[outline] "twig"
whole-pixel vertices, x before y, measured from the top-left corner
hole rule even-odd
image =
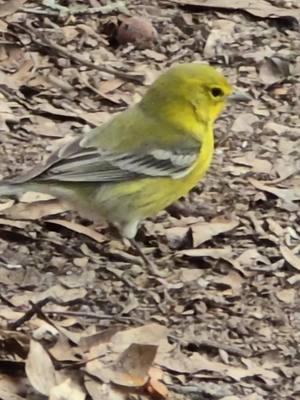
[[[222,343],[207,339],[199,339],[201,340],[196,340],[190,343],[200,347],[212,348],[223,350],[226,352],[235,356],[243,357],[247,358],[252,356],[251,352],[248,350],[242,349],[238,347],[223,343]]]
[[[246,358],[251,357],[252,353],[248,350],[242,349],[238,347],[223,343],[218,342],[208,339],[197,339],[188,341],[184,340],[181,339],[172,335],[169,335],[170,338],[175,341],[180,343],[185,346],[190,345],[194,345],[198,347],[213,348],[217,350],[221,350],[225,351],[229,354],[231,354],[235,356],[244,357]]]
[[[167,385],[168,389],[172,390],[178,393],[187,395],[196,394],[197,396],[197,400],[205,400],[214,398],[218,399],[231,394],[229,390],[224,390],[224,385],[219,386],[215,384],[211,384],[205,383],[203,386],[195,384],[191,385],[183,385],[171,384]]]
[[[57,4],[52,0],[43,0],[42,5],[50,9],[56,13],[56,15],[63,14],[68,15],[99,14],[97,13],[103,14],[107,14],[116,11],[128,15],[128,11],[124,1],[119,1],[115,2],[105,5],[97,7],[77,6],[71,6],[67,7]],[[27,9],[24,7],[25,11]]]
[[[35,304],[31,302],[31,308],[21,317],[15,321],[13,322],[8,323],[8,328],[14,330],[16,329],[25,323],[25,322],[30,320],[33,316],[37,314],[37,311],[41,309],[41,307],[42,307],[50,302],[53,302],[54,298],[48,297],[46,298],[41,300],[36,303]]]
[[[99,71],[108,73],[113,75],[119,78],[127,81],[131,81],[143,84],[144,80],[144,75],[138,74],[133,74],[117,70],[113,68],[107,66],[95,64],[92,62],[85,59],[81,56],[70,52],[65,48],[57,44],[50,39],[46,37],[40,33],[28,27],[25,27],[18,24],[14,24],[17,28],[30,35],[32,41],[36,44],[40,46],[50,48],[56,52],[80,64]]]
[[[33,8],[23,7],[19,9],[21,10],[21,11],[26,13],[38,15],[55,16],[59,15],[59,13],[55,11],[49,10],[44,10],[36,8]]]
[[[121,322],[133,322],[139,324],[144,324],[144,321],[141,320],[137,318],[129,317],[125,317],[113,315],[106,315],[89,312],[64,311],[58,310],[57,311],[53,310],[49,311],[45,310],[43,314],[53,314],[66,316],[70,316],[87,318],[91,318],[99,320],[103,319],[104,320],[115,320]]]
[[[20,44],[18,43],[7,40],[0,40],[0,45],[7,45],[20,46]]]

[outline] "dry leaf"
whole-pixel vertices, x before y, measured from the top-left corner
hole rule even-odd
[[[192,230],[193,246],[197,247],[201,244],[213,238],[213,237],[222,233],[230,231],[237,227],[240,223],[236,220],[227,220],[219,218],[215,219],[208,223],[206,222],[201,222],[197,224],[191,225],[190,229]]]
[[[272,170],[273,166],[270,161],[256,158],[254,153],[253,152],[249,152],[244,155],[245,156],[234,158],[232,161],[237,164],[244,165],[251,167],[253,172],[256,173],[263,173],[270,174]]]
[[[46,201],[53,200],[56,198],[52,196],[44,193],[32,192],[29,191],[20,196],[19,201],[23,203],[29,203]]]
[[[21,397],[22,392],[24,389],[25,384],[23,383],[21,378],[11,377],[7,375],[3,374],[0,374],[0,396],[1,400],[24,400],[24,397]]]
[[[265,184],[265,182],[256,180],[257,179],[249,178],[249,182],[255,187],[260,190],[270,193],[287,202],[288,203],[292,203],[296,201],[300,200],[300,188],[296,187],[293,187],[289,189],[275,187]]]
[[[0,219],[0,225],[5,225],[14,227],[19,229],[23,229],[27,226],[29,222],[21,221],[17,221],[1,218]]]
[[[211,257],[216,259],[223,258],[230,258],[232,255],[232,250],[229,246],[225,248],[215,248],[193,249],[178,251],[177,254],[193,258]]]
[[[297,270],[300,271],[300,257],[299,257],[292,252],[289,248],[283,245],[279,247],[281,248],[280,249],[281,253],[284,258],[289,264],[290,265]]]
[[[296,296],[297,293],[295,289],[291,288],[289,289],[284,289],[277,292],[276,293],[276,297],[281,301],[287,304],[291,304],[295,302]]]
[[[87,376],[84,376],[84,384],[88,392],[93,400],[127,400],[128,398],[127,393],[122,387],[122,390],[118,389],[114,387],[110,384],[101,383]]]
[[[255,114],[251,113],[240,113],[235,120],[231,128],[232,132],[253,132],[254,128],[253,129],[253,124],[259,121],[259,119]]]
[[[0,16],[1,18],[15,13],[27,0],[5,0],[5,2],[4,3],[0,5]]]
[[[192,357],[188,357],[182,354],[181,353],[180,358],[176,357],[176,359],[167,355],[159,357],[157,357],[157,363],[161,366],[179,373],[195,374],[201,371],[208,371],[220,373],[222,377],[230,377],[235,380],[238,381],[244,378],[254,376],[259,376],[263,379],[274,381],[274,380],[278,379],[279,375],[272,371],[266,369],[257,365],[253,362],[251,366],[252,367],[244,368],[232,366],[216,361],[209,360],[206,356],[201,355],[197,353],[193,353]]]
[[[129,345],[133,343],[140,344],[145,344],[160,345],[166,346],[167,328],[161,325],[154,323],[135,328],[132,328],[124,331],[118,332],[112,337],[111,342],[113,350],[118,353],[124,351]]]
[[[253,1],[245,0],[232,0],[228,3],[223,0],[168,0],[181,5],[189,5],[195,7],[202,8],[210,10],[214,8],[221,10],[228,10],[235,11],[242,10],[256,17],[263,18],[272,18],[291,17],[295,19],[300,19],[300,9],[291,9],[278,7],[274,6],[265,0],[257,0]]]
[[[181,272],[180,273],[179,277],[181,282],[186,283],[195,281],[200,278],[203,274],[203,273],[201,270],[193,268],[181,268],[179,272]]]
[[[3,213],[1,212],[13,206],[14,202],[14,200],[10,200],[4,203],[0,203],[0,213]]]
[[[46,396],[50,394],[51,389],[57,384],[56,379],[55,370],[51,359],[40,343],[31,339],[29,352],[25,367],[26,374],[32,386],[40,393]]]
[[[272,85],[275,83],[279,82],[288,77],[290,73],[289,68],[289,64],[287,61],[283,60],[278,57],[266,57],[261,64],[259,68],[259,77],[262,82],[266,85]]]
[[[151,367],[149,371],[149,374],[150,378],[147,384],[147,390],[150,394],[152,396],[161,398],[165,399],[168,398],[169,392],[168,393],[168,388],[162,383],[163,377],[163,371],[157,367]]]
[[[70,378],[68,378],[63,382],[58,385],[53,387],[50,391],[50,393],[49,400],[83,400],[86,398],[86,394],[81,387],[79,383],[75,381]]]
[[[116,363],[110,370],[110,380],[114,383],[122,386],[129,387],[139,387],[143,386],[148,381],[149,377],[148,373],[150,368],[151,367],[157,352],[158,346],[152,345],[140,344],[132,343],[120,356]]]
[[[90,228],[77,223],[65,220],[55,219],[54,220],[50,219],[52,220],[47,220],[46,222],[62,226],[63,227],[73,231],[77,233],[82,234],[94,240],[99,243],[102,243],[107,240],[105,236],[98,232]]]
[[[4,215],[9,218],[16,219],[33,220],[37,220],[47,216],[59,214],[68,211],[69,207],[63,203],[58,200],[54,199],[54,200],[43,201],[39,201],[32,203],[19,203],[15,204],[11,207],[5,210]]]

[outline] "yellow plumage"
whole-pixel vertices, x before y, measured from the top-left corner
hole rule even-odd
[[[160,76],[149,89],[140,103],[119,114],[103,125],[94,129],[85,136],[77,138],[60,149],[47,160],[45,164],[36,168],[23,177],[5,182],[0,185],[0,194],[32,190],[50,193],[67,201],[75,208],[95,218],[104,217],[109,222],[117,225],[125,237],[134,238],[140,221],[160,211],[185,194],[198,183],[209,167],[214,150],[213,123],[222,110],[228,97],[232,95],[232,88],[224,77],[211,66],[198,64],[183,64],[171,68]]]

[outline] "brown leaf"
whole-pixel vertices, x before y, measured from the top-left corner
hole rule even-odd
[[[249,182],[255,187],[260,190],[270,193],[285,201],[293,206],[292,202],[300,200],[300,188],[296,187],[293,187],[289,189],[283,188],[279,188],[275,187],[265,184],[265,182],[256,180],[257,179],[249,178]]]
[[[259,77],[262,82],[266,85],[272,85],[275,83],[279,82],[288,77],[290,73],[289,68],[289,64],[288,62],[277,57],[266,57],[262,62],[259,68]]]
[[[289,288],[291,289],[283,289],[279,291],[276,292],[276,297],[281,301],[287,304],[291,304],[295,302],[297,292],[296,291],[294,288]]]
[[[240,113],[235,120],[231,128],[232,132],[243,132],[247,131],[252,132],[254,131],[253,124],[259,121],[258,117],[252,113]]]
[[[27,226],[29,222],[21,221],[17,221],[1,218],[0,219],[0,225],[5,225],[14,227],[19,229],[23,229]]]
[[[133,343],[140,344],[146,344],[159,345],[166,346],[167,339],[166,338],[168,332],[167,328],[161,325],[155,323],[151,323],[137,328],[132,328],[124,331],[118,332],[112,337],[112,347],[115,352],[120,352],[125,350],[129,345]]]
[[[290,9],[278,7],[272,5],[265,0],[257,0],[254,2],[247,0],[232,0],[228,3],[223,0],[168,0],[181,5],[189,5],[191,6],[210,10],[214,8],[219,9],[234,11],[242,10],[256,17],[263,18],[275,18],[286,17],[288,16],[296,19],[300,19],[300,9]]]
[[[50,393],[49,400],[83,400],[86,398],[86,394],[79,383],[75,381],[70,378],[68,378],[63,382],[58,385],[51,388]]]
[[[169,246],[173,249],[175,249],[180,248],[187,238],[189,233],[191,233],[189,227],[185,227],[177,226],[176,227],[172,227],[165,230],[164,232],[166,236]],[[191,245],[191,240],[190,243]]]
[[[9,375],[5,374],[1,374],[0,377],[0,396],[1,400],[24,400],[24,397],[21,397],[21,394],[24,389],[25,384],[23,383],[22,382],[22,378],[18,378],[10,377]]]
[[[7,209],[3,213],[6,217],[14,219],[27,220],[37,220],[47,216],[59,214],[68,211],[69,207],[58,200],[54,199],[55,200],[43,201],[39,201],[31,203],[18,203]]]
[[[87,376],[84,376],[84,384],[88,392],[93,400],[124,400],[128,399],[127,393],[123,388],[121,389],[114,387],[110,384],[101,383],[101,382],[91,378]]]
[[[132,343],[120,356],[116,363],[110,370],[111,374],[110,379],[113,383],[123,386],[128,387],[139,387],[143,386],[149,378],[148,372],[153,362],[157,352],[158,346],[142,344]]]
[[[50,219],[52,220],[47,220],[46,222],[62,226],[63,227],[78,233],[86,236],[94,240],[99,243],[103,243],[106,239],[105,236],[98,232],[90,228],[77,223],[65,220],[55,219],[54,220]]]
[[[212,220],[211,222],[201,222],[197,224],[191,225],[192,234],[193,242],[193,246],[196,247],[205,242],[222,233],[230,231],[237,227],[240,223],[236,220],[228,220],[221,218]]]
[[[269,174],[272,170],[273,167],[270,161],[256,158],[254,153],[253,152],[249,152],[244,155],[245,156],[235,158],[232,160],[235,164],[244,165],[251,167],[253,172],[256,173],[264,173]]]
[[[177,254],[193,258],[211,257],[216,259],[223,258],[227,258],[232,256],[232,250],[229,246],[224,248],[206,248],[196,249],[182,250],[177,252]]]
[[[258,376],[269,381],[274,381],[280,376],[274,372],[264,368],[250,361],[248,368],[232,366],[217,361],[211,360],[207,357],[198,353],[194,353],[190,358],[182,354],[176,356],[175,358],[168,355],[157,357],[156,362],[161,366],[179,373],[186,373],[195,375],[197,372],[204,371],[218,372],[222,377],[229,377],[237,381],[239,381],[245,377]]]
[[[40,393],[46,396],[48,395],[53,387],[56,386],[56,380],[55,369],[51,360],[51,359],[40,343],[32,339],[30,343],[30,348],[25,368],[27,376],[32,386]]]
[[[147,384],[147,390],[152,396],[161,398],[165,399],[168,398],[168,389],[161,381],[163,378],[163,372],[160,368],[156,367],[151,367],[149,371],[149,374],[150,378]]]
[[[282,245],[280,248],[281,253],[284,258],[288,263],[290,265],[297,270],[300,271],[300,257],[299,257],[292,252],[287,246]]]
[[[242,285],[244,281],[240,274],[234,271],[230,271],[228,274],[218,278],[214,279],[215,282],[223,284],[230,287],[231,288],[230,292],[233,296],[239,294],[242,288]]]
[[[15,13],[27,0],[6,0],[5,2],[0,5],[0,17],[4,17]]]
[[[1,212],[13,206],[14,202],[14,200],[9,200],[9,201],[2,203],[0,203],[0,213],[3,213]]]

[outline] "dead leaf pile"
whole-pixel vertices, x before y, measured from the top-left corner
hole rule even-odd
[[[298,0],[212,1],[185,0],[119,1],[1,0],[0,5],[0,178],[19,174],[41,161],[53,150],[73,136],[85,132],[138,101],[159,72],[173,64],[185,62],[207,62],[222,70],[234,87],[252,96],[250,104],[228,105],[215,125],[216,149],[211,169],[203,181],[184,199],[144,223],[137,238],[145,253],[156,265],[158,273],[154,276],[149,275],[135,250],[118,239],[104,223],[98,225],[69,211],[69,206],[47,196],[27,193],[18,200],[0,199],[0,398],[6,400],[37,399],[156,399],[267,400],[297,399],[299,395],[299,367],[297,363],[300,326],[299,310],[300,256],[299,238],[300,168],[299,134],[300,62],[299,20],[300,5]]]

